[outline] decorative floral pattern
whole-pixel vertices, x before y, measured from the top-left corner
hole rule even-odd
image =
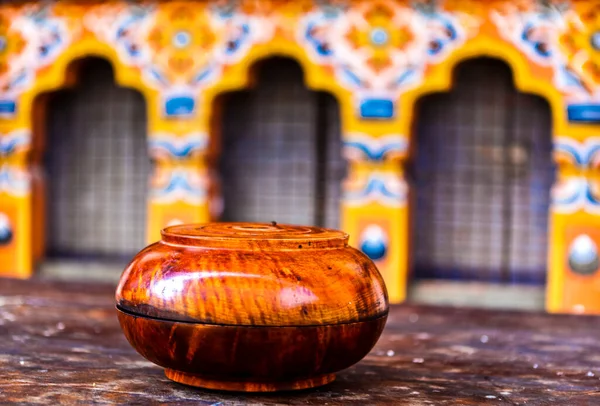
[[[96,35],[102,41],[112,46],[116,51],[120,60],[126,65],[140,67],[144,66],[151,57],[148,46],[144,44],[145,38],[152,26],[153,16],[157,9],[153,4],[141,5],[128,5],[124,3],[107,3],[90,8],[84,16],[84,26]]]
[[[174,166],[170,165],[160,167],[152,180],[151,198],[154,203],[165,204],[181,201],[191,204],[201,204],[206,201],[208,192],[208,179],[200,173],[196,166],[188,167],[183,163],[204,153],[208,143],[208,135],[200,132],[194,132],[184,135],[179,135],[168,133],[161,133],[153,134],[149,139],[149,146],[150,156],[157,161],[168,161],[174,163]]]
[[[468,17],[449,13],[435,7],[431,7],[429,2],[415,2],[412,7],[388,0],[356,1],[350,6],[321,6],[306,14],[299,27],[298,38],[315,62],[333,69],[339,82],[356,94],[358,112],[364,118],[392,118],[395,114],[395,101],[402,92],[421,83],[426,67],[443,59],[475,31],[467,33],[465,21]]]
[[[572,121],[585,121],[589,122],[600,121],[600,5],[594,2],[579,5],[582,9],[576,10],[572,7],[565,17],[565,23],[559,39],[559,48],[564,57],[564,62],[561,67],[564,79],[559,83],[564,92],[567,106],[568,118]]]
[[[171,2],[159,6],[109,5],[103,10],[96,9],[87,16],[86,25],[100,38],[115,47],[124,63],[141,69],[146,84],[160,91],[163,97],[162,108],[165,116],[188,116],[195,113],[197,99],[201,89],[221,78],[225,66],[238,62],[255,43],[263,42],[271,38],[274,32],[272,21],[259,14],[251,14],[247,8],[230,6],[219,3],[206,4],[202,7],[184,2]]]
[[[600,182],[594,179],[589,179],[583,176],[568,176],[559,178],[552,191],[553,209],[555,212],[566,213],[571,213],[581,210],[596,214],[600,214]],[[559,137],[555,143],[554,153],[556,162],[560,165],[566,165],[575,168],[581,172],[600,169],[600,138],[591,138],[582,143],[576,141],[565,137]]]
[[[39,71],[49,66],[78,38],[84,27],[115,50],[124,64],[138,68],[145,84],[161,93],[161,110],[167,117],[183,117],[195,114],[202,90],[220,79],[228,66],[240,62],[254,45],[270,41],[276,34],[291,30],[312,61],[331,72],[339,83],[353,93],[357,112],[362,118],[381,119],[395,117],[397,100],[402,93],[422,83],[429,67],[443,60],[478,31],[483,19],[473,5],[455,8],[451,2],[376,0],[338,1],[324,3],[305,1],[294,9],[294,18],[289,18],[271,2],[242,1],[184,2],[99,2],[92,5],[35,3],[0,7],[0,116],[11,118],[16,112],[19,95],[31,88]],[[533,62],[554,70],[554,85],[563,93],[569,121],[600,122],[600,5],[593,1],[571,2],[564,0],[496,0],[490,4],[489,19],[496,25],[498,34],[519,49]]]
[[[497,25],[500,36],[513,44],[532,60],[539,64],[547,66],[554,66],[559,56],[556,47],[560,32],[559,28],[564,20],[564,14],[568,9],[567,2],[538,2],[529,0],[515,2],[511,1],[501,2],[496,9],[492,9],[490,16],[492,21]]]
[[[45,6],[34,4],[17,9],[9,8],[0,8],[0,117],[11,117],[16,113],[18,96],[32,86],[38,70],[50,65],[66,48],[70,44],[72,35],[64,19],[54,15],[52,6]]]
[[[600,122],[600,6],[594,2],[580,2],[576,4],[566,1],[557,0],[550,2],[537,1],[505,2],[491,12],[491,18],[498,28],[498,32],[508,41],[514,44],[531,60],[540,65],[552,68],[554,72],[554,85],[562,92],[569,121],[578,122]]]

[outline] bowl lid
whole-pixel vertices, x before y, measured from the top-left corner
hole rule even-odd
[[[173,226],[162,230],[162,241],[151,245],[137,255],[122,275],[116,294],[117,304],[121,310],[140,315],[178,321],[227,325],[279,326],[325,325],[358,322],[387,315],[388,306],[385,285],[374,264],[363,254],[347,245],[348,235],[344,232],[316,227],[255,223],[212,223]]]
[[[193,247],[237,249],[274,249],[281,250],[294,249],[343,248],[348,244],[348,234],[341,231],[317,227],[281,224],[273,223],[218,223],[178,225],[165,228],[161,232],[163,241],[167,243]]]

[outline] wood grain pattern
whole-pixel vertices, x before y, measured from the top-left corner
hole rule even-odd
[[[171,227],[163,230],[163,240],[148,247],[137,255],[124,273],[116,292],[117,305],[129,312],[164,319],[213,324],[257,326],[299,326],[350,323],[380,318],[388,312],[388,298],[384,282],[372,261],[359,251],[347,245],[348,236],[342,232],[317,228],[283,225],[234,223],[217,223],[208,225],[188,225]]]
[[[253,391],[267,391],[301,389],[327,383],[333,380],[333,374],[358,362],[372,349],[383,330],[387,316],[367,321],[326,326],[274,327],[244,327],[212,325],[161,320],[136,316],[120,311],[118,315],[120,323],[130,344],[144,357],[154,363],[168,369],[167,376],[183,383],[217,389]]]
[[[165,368],[168,377],[185,384],[226,390],[265,391],[303,389],[332,382],[335,372],[353,365],[365,356],[375,344],[384,327],[388,311],[388,297],[382,278],[370,259],[347,244],[348,236],[342,232],[312,227],[249,223],[215,223],[206,225],[185,225],[164,229],[161,242],[152,245],[136,256],[123,275],[116,292],[119,321],[129,342],[145,358]]]

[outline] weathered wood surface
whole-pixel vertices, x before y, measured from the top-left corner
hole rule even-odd
[[[410,306],[393,306],[386,329],[374,350],[359,364],[339,374],[334,383],[315,390],[264,395],[242,395],[206,391],[184,386],[167,380],[162,369],[146,361],[130,347],[119,327],[114,306],[114,286],[94,285],[0,279],[0,403],[21,402],[48,404],[85,404],[96,403],[119,404],[208,404],[226,405],[247,404],[384,405],[503,404],[567,405],[600,404],[600,318],[588,316],[554,316],[541,314]]]

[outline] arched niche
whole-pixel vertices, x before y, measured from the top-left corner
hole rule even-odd
[[[554,167],[552,159],[552,113],[548,103],[543,97],[519,92],[515,87],[511,68],[499,59],[477,58],[456,65],[452,87],[449,92],[431,94],[421,98],[416,106],[408,171],[412,187],[411,215],[412,227],[412,267],[414,277],[485,281],[490,282],[544,284],[547,268],[548,225],[551,187],[554,180]]]
[[[132,89],[120,87],[115,83],[113,67],[106,59],[91,57],[77,60],[68,67],[64,88],[40,95],[36,98],[33,111],[34,151],[33,161],[39,175],[34,190],[34,238],[38,262],[43,262],[42,272],[63,272],[64,264],[86,262],[113,263],[115,272],[123,266],[131,256],[145,245],[147,214],[148,177],[151,169],[147,148],[147,117],[145,100],[140,93]]]
[[[219,219],[229,221],[273,221],[338,227],[342,180],[345,176],[346,164],[342,157],[339,108],[335,99],[328,93],[312,91],[306,88],[303,71],[298,63],[288,58],[274,57],[258,61],[249,70],[248,89],[221,94],[215,101],[211,136],[212,167],[219,180],[219,189],[223,204]]]

